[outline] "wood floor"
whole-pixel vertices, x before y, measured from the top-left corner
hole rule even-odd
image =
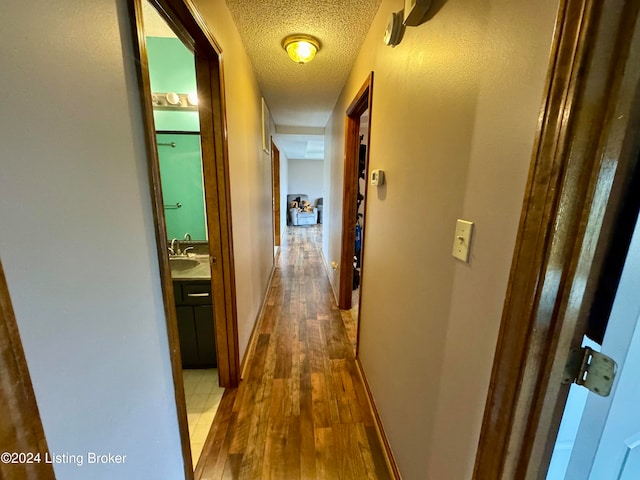
[[[365,389],[358,374],[351,343],[331,292],[320,254],[321,225],[310,227],[289,227],[276,267],[263,318],[258,323],[255,343],[249,358],[246,376],[236,390],[226,390],[194,476],[197,480],[228,479],[249,480],[267,478],[279,480],[312,479],[390,479],[368,404]]]

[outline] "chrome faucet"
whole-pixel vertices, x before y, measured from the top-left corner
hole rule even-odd
[[[190,233],[186,232],[184,235],[183,240],[186,241],[192,241],[192,238]]]
[[[180,245],[178,239],[174,237],[171,241],[171,245],[169,249],[172,255],[179,255],[182,253],[180,249]]]
[[[194,247],[192,246],[187,246],[182,252],[183,255],[188,256],[188,253],[189,251],[194,249]]]

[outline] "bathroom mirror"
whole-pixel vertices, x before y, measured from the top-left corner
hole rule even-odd
[[[183,239],[188,235],[194,241],[207,241],[206,216],[197,102],[197,92],[194,56],[164,23],[156,29],[151,24],[145,28],[149,65],[150,82],[153,95],[154,116],[168,239],[176,238]]]

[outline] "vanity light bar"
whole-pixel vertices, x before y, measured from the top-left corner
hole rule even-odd
[[[189,94],[170,92],[166,93],[160,92],[154,92],[152,95],[153,108],[157,110],[181,110],[198,111],[197,98],[194,94]]]

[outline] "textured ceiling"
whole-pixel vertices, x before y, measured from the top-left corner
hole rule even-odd
[[[324,127],[328,119],[378,8],[381,0],[226,0],[256,74],[258,82],[276,124],[282,126]],[[299,65],[290,60],[281,45],[283,38],[296,32],[313,35],[321,41],[321,49],[313,61],[304,65]]]
[[[381,0],[268,0],[260,1],[226,0],[256,74],[259,84],[277,127],[274,137],[280,150],[290,159],[324,160],[324,143],[323,130],[377,10]],[[321,50],[313,61],[305,65],[298,65],[289,59],[281,44],[284,37],[294,33],[314,34],[321,42]],[[146,36],[172,37],[176,36],[148,1],[142,1]]]

